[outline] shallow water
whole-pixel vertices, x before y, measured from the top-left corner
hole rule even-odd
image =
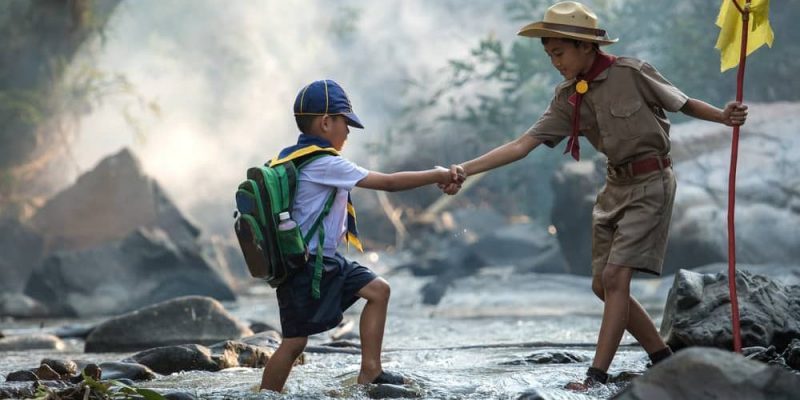
[[[520,360],[538,350],[568,350],[591,359],[600,322],[601,303],[589,292],[589,278],[561,275],[514,275],[509,268],[492,268],[477,276],[457,281],[437,306],[422,306],[418,289],[430,279],[391,274],[392,296],[384,343],[384,368],[403,373],[412,379],[425,399],[514,399],[527,389],[535,388],[556,398],[583,398],[560,389],[569,381],[581,379],[589,363],[504,365],[509,361]],[[261,378],[262,369],[237,368],[214,372],[188,372],[164,376],[138,385],[165,391],[179,390],[194,393],[204,399],[269,399],[273,398],[306,399],[330,398],[343,399],[368,398],[364,387],[354,384],[360,361],[360,355],[306,353],[307,364],[293,368],[284,395],[254,392]],[[41,358],[80,359],[96,362],[122,360],[129,353],[82,354],[82,341],[67,340],[68,348],[65,352],[35,351],[0,353],[0,374],[37,366]],[[243,320],[256,320],[278,325],[277,306],[273,290],[262,287],[255,287],[236,302],[225,304],[229,311]],[[659,317],[666,297],[659,281],[637,281],[633,290],[655,317]],[[611,373],[644,370],[646,355],[635,345],[622,347],[611,368]],[[6,334],[39,330],[40,321],[4,321],[2,329]],[[608,398],[622,387],[611,385],[586,394],[592,398]],[[67,323],[86,323],[90,320],[44,321],[44,330]],[[309,345],[316,345],[331,340],[326,332],[310,338]],[[363,302],[359,302],[345,315],[356,322]],[[633,343],[627,334],[623,339],[624,344]]]

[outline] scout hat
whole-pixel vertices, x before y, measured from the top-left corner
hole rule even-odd
[[[364,127],[360,120],[353,111],[351,103],[344,90],[339,84],[332,80],[317,80],[304,87],[297,95],[294,105],[294,116],[309,115],[343,115],[350,126],[363,129]]]
[[[605,30],[597,28],[597,17],[592,11],[582,4],[574,1],[564,1],[551,6],[546,12],[543,20],[526,25],[519,30],[518,35],[530,37],[543,37],[572,39],[606,45],[615,43],[619,39],[609,39]]]

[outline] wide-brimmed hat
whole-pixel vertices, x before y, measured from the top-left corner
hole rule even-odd
[[[564,1],[551,6],[546,12],[543,20],[526,25],[519,30],[518,35],[530,37],[547,37],[572,39],[596,43],[600,45],[614,44],[619,39],[609,39],[605,30],[598,28],[596,15],[589,9],[581,3],[570,1]]]

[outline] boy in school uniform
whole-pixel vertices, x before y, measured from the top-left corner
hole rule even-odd
[[[343,318],[342,313],[360,298],[367,300],[360,318],[360,330],[362,357],[358,383],[381,383],[404,384],[403,376],[382,370],[380,357],[390,291],[389,283],[364,266],[345,258],[337,252],[338,244],[344,240],[360,249],[355,223],[355,211],[350,200],[350,191],[356,186],[373,190],[400,191],[431,184],[460,186],[463,174],[459,169],[450,170],[440,167],[423,171],[412,171],[387,174],[367,170],[339,155],[349,134],[349,127],[363,129],[363,125],[352,109],[351,103],[342,87],[333,80],[317,80],[301,89],[294,104],[295,120],[301,133],[296,144],[283,150],[271,163],[275,164],[321,152],[327,155],[312,159],[300,169],[292,216],[305,237],[310,230],[320,231],[319,235],[313,232],[308,245],[310,256],[305,267],[292,271],[286,281],[277,288],[281,325],[284,339],[263,370],[261,388],[281,392],[294,362],[304,349],[309,335],[320,333],[338,325]],[[328,214],[314,227],[324,208],[329,208]]]
[[[516,140],[500,146],[475,159],[452,167],[454,172],[462,168],[467,175],[483,172],[521,159],[541,144],[553,147],[567,137],[568,141],[565,152],[579,160],[578,136],[582,135],[599,151],[608,157],[606,184],[598,195],[593,211],[592,232],[592,291],[605,303],[595,356],[583,382],[571,382],[566,388],[581,391],[608,381],[607,372],[626,328],[656,363],[673,354],[660,336],[648,314],[630,294],[630,284],[633,273],[639,271],[660,275],[665,251],[676,186],[670,155],[669,122],[664,111],[680,112],[695,118],[721,123],[730,126],[744,124],[748,107],[732,101],[721,109],[687,96],[664,78],[648,62],[628,57],[615,57],[599,49],[618,40],[609,38],[604,30],[598,28],[596,14],[578,2],[566,1],[550,6],[542,20],[524,26],[517,34],[529,37],[539,37],[552,64],[566,80],[555,88],[555,94],[548,108],[533,126]],[[457,184],[441,187],[448,193],[458,192]]]

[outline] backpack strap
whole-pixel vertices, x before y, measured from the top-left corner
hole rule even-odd
[[[314,267],[314,274],[312,280],[312,298],[319,299],[321,294],[320,287],[323,269],[323,252],[324,248],[325,232],[322,226],[322,222],[329,213],[335,198],[337,192],[337,188],[333,188],[325,203],[325,204],[319,216],[307,233],[304,238],[305,244],[309,243],[315,231],[318,232],[318,241]]]

